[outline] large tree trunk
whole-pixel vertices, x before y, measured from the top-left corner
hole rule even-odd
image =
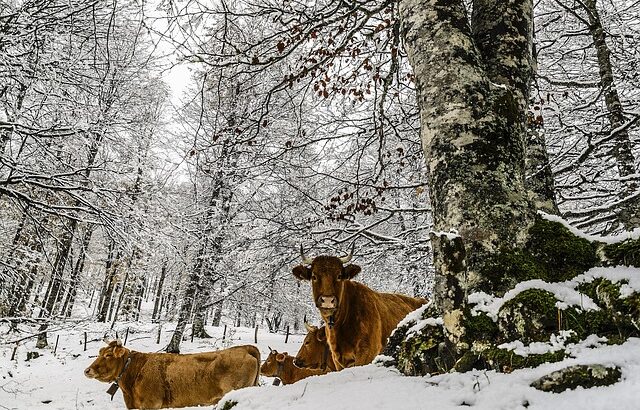
[[[435,230],[460,235],[433,234],[434,260],[436,268],[435,304],[443,318],[453,360],[466,348],[460,341],[465,331],[460,322],[464,311],[468,292],[476,290],[486,281],[482,269],[485,258],[503,248],[511,248],[525,243],[528,228],[533,223],[535,212],[529,201],[524,181],[526,135],[526,112],[528,89],[532,71],[532,0],[509,2],[484,0],[474,2],[471,29],[463,1],[401,0],[400,8],[406,50],[416,78],[418,103],[421,115],[421,137],[427,163]]]

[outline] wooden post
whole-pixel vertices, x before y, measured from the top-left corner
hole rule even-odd
[[[159,344],[160,344],[161,335],[162,325],[163,324],[159,324],[158,330],[156,343]]]
[[[19,345],[17,342],[16,345],[13,350],[11,358],[11,361],[15,360],[15,356],[16,356],[17,349]]]
[[[87,349],[87,333],[85,330],[84,335],[84,350],[82,351],[86,351]]]
[[[194,340],[194,332],[195,334],[194,330],[195,330],[193,325],[192,324],[191,339],[192,344]]]
[[[56,338],[56,341],[53,353],[55,355],[57,350],[59,339],[59,333]]]
[[[128,337],[129,331],[129,327],[127,327],[124,340],[123,345],[126,345]]]
[[[258,344],[257,334],[258,336],[258,328],[257,324],[255,328],[254,339],[254,343]]]
[[[290,333],[290,327],[291,326],[287,325],[286,333],[285,342],[286,344],[288,341],[288,340]]]
[[[222,340],[224,342],[226,335],[227,326],[225,323],[223,331]]]

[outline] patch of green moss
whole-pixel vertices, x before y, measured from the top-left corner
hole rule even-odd
[[[503,251],[488,258],[483,269],[485,278],[487,278],[490,285],[490,290],[499,294],[503,294],[520,282],[533,279],[549,280],[549,276],[544,265],[529,253],[521,250],[515,250],[513,251]]]
[[[499,333],[498,325],[489,317],[483,312],[475,316],[472,315],[468,309],[465,313],[465,318],[463,322],[463,325],[466,330],[467,343],[470,345],[476,341],[495,341],[495,340]]]
[[[532,256],[542,261],[545,265],[549,274],[549,279],[553,281],[565,281],[573,278],[598,264],[599,260],[597,256],[597,244],[576,236],[560,223],[548,221],[538,217],[535,224],[531,228],[529,232],[530,238],[526,246]]]
[[[555,333],[559,330],[558,325],[558,309],[556,305],[557,300],[551,292],[539,289],[529,289],[522,292],[515,297],[504,304],[498,313],[498,326],[500,330],[502,339],[506,341],[521,340],[524,344],[539,341],[548,341],[551,334]]]
[[[640,267],[640,239],[635,240],[628,240],[621,243],[605,245],[603,250],[609,264],[614,265],[618,265],[635,266]]]
[[[615,283],[603,278],[598,278],[589,283],[581,284],[578,289],[596,302],[602,309],[598,311],[578,311],[572,308],[567,309],[565,313],[566,325],[576,331],[580,336],[585,337],[591,334],[596,334],[607,337],[611,341],[623,341],[630,336],[640,336],[640,332],[635,324],[640,320],[640,294],[634,293],[624,298],[620,298],[620,283]]]
[[[568,280],[597,265],[599,261],[597,255],[597,244],[575,236],[562,224],[546,220],[538,217],[529,231],[529,238],[523,249],[504,249],[488,258],[481,270],[482,276],[487,279],[480,290],[500,296],[520,282],[533,279],[539,279],[551,282],[558,282]]]
[[[440,366],[437,361],[438,357],[438,347],[444,340],[441,326],[426,326],[421,332],[410,337],[404,340],[399,348],[399,352],[397,362],[397,367],[406,375],[424,375],[428,373],[434,373]]]

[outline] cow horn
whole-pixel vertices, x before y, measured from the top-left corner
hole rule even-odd
[[[304,265],[311,265],[312,261],[312,259],[308,258],[305,256],[302,244],[300,246],[300,252],[303,266]]]
[[[268,347],[270,351],[270,352],[274,352],[274,351],[269,345]]]
[[[355,242],[353,242],[349,255],[339,258],[343,265],[349,263],[351,260],[352,259],[355,246]]]
[[[304,322],[305,327],[307,331],[308,332],[312,332],[310,331],[314,330],[313,326],[310,324],[306,322],[306,319]]]

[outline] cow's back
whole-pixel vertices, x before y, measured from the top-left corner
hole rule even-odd
[[[133,407],[148,408],[182,407],[200,405],[209,405],[217,403],[223,395],[232,390],[256,385],[259,373],[260,359],[259,351],[253,346],[239,346],[218,351],[189,354],[152,353],[148,354],[133,384],[132,395],[135,403]]]
[[[334,361],[342,367],[346,361],[353,360],[353,365],[362,365],[370,363],[384,348],[391,333],[403,318],[426,302],[426,300],[413,298],[403,295],[392,293],[383,293],[377,292],[358,282],[348,281],[345,296],[350,299],[346,323],[337,324],[336,328],[327,330],[327,334]]]
[[[381,335],[383,347],[386,346],[387,340],[391,333],[397,326],[399,322],[407,316],[411,312],[428,302],[425,299],[415,298],[400,294],[394,293],[379,293],[375,292],[379,295],[378,301],[380,302],[378,308],[380,314],[380,318],[382,322],[382,331]]]

